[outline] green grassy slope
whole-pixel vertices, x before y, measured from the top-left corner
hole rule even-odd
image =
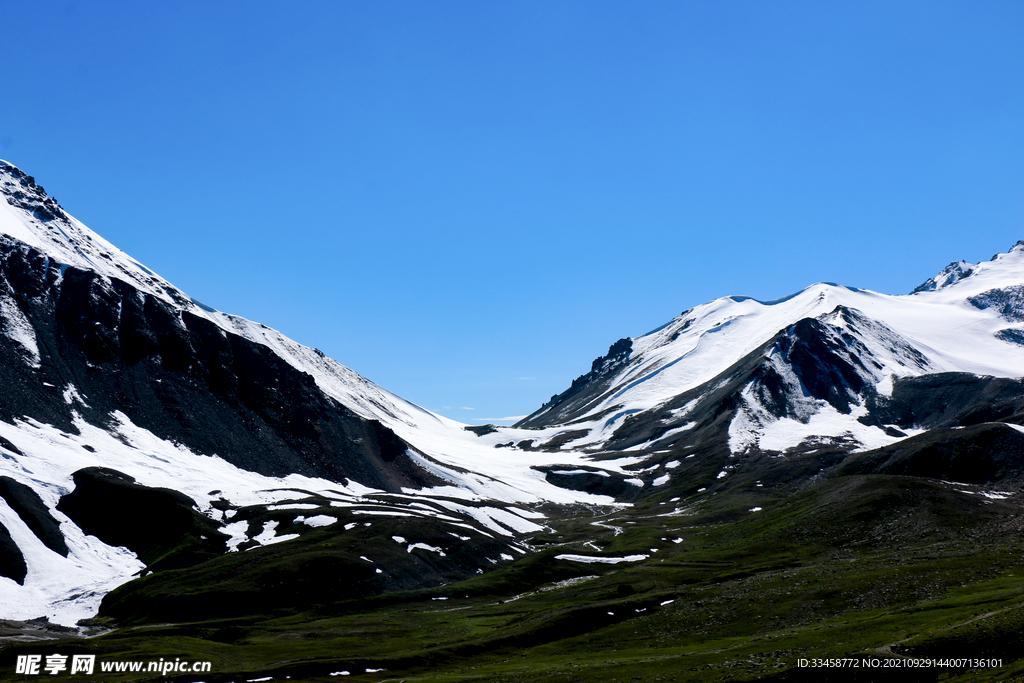
[[[100,660],[176,658],[213,661],[212,674],[176,680],[242,680],[271,676],[276,680],[340,680],[328,674],[346,670],[360,680],[473,681],[609,681],[1014,680],[1024,676],[1024,549],[1019,494],[1003,500],[984,497],[976,487],[892,475],[855,475],[824,480],[783,498],[742,485],[675,501],[654,499],[617,512],[573,510],[531,541],[540,551],[478,577],[427,590],[388,593],[366,598],[308,601],[282,608],[272,595],[251,594],[247,616],[176,623],[138,623],[89,640],[10,645],[0,655],[0,680],[23,680],[13,674],[15,654],[52,652],[97,654]],[[1001,658],[1003,666],[972,671],[969,667],[867,669],[862,664],[910,658]],[[648,555],[643,561],[600,565],[555,558],[558,554]],[[800,667],[799,659],[854,657],[863,666],[844,670]],[[318,576],[325,586],[352,579],[340,572]],[[144,680],[146,675],[126,675],[102,680]],[[755,493],[761,510],[750,512]]]

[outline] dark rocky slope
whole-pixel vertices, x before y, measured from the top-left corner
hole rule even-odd
[[[296,473],[344,482],[351,477],[368,486],[389,490],[435,483],[437,479],[412,463],[404,452],[408,446],[387,427],[361,417],[322,392],[311,376],[294,368],[268,348],[224,330],[208,320],[180,310],[121,281],[56,263],[35,249],[10,241],[0,242],[0,294],[10,297],[34,329],[40,358],[37,368],[26,358],[26,350],[15,344],[0,345],[0,419],[10,422],[25,416],[73,432],[73,412],[94,424],[110,425],[112,412],[121,411],[137,425],[199,453],[217,455],[242,468],[273,476]],[[80,399],[66,396],[67,387],[74,386]]]

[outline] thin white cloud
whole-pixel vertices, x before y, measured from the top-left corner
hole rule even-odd
[[[466,407],[464,406],[460,409],[465,410],[474,410],[474,408],[470,407]]]
[[[483,422],[487,423],[508,422],[513,422],[521,420],[528,416],[525,415],[518,416],[514,416],[499,418],[471,418],[475,421]]]

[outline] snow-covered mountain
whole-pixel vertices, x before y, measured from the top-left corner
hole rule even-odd
[[[526,507],[541,502],[611,504],[612,498],[557,488],[530,466],[538,461],[495,450],[460,425],[403,400],[333,360],[266,327],[197,302],[70,216],[28,175],[3,161],[0,171],[0,335],[0,618],[46,617],[65,624],[94,614],[103,595],[140,572],[190,564],[226,552],[269,545],[335,526],[401,526],[389,543],[407,549],[405,565],[375,572],[367,550],[354,555],[368,570],[366,592],[453,580],[508,561],[526,550],[515,541],[519,534],[540,529],[543,515]]]
[[[458,581],[531,554],[529,535],[542,531],[548,519],[586,506],[608,508],[650,497],[668,506],[742,485],[796,487],[829,470],[906,473],[982,484],[1023,477],[1019,461],[1024,443],[1024,242],[982,264],[954,263],[910,294],[896,297],[822,282],[775,302],[728,296],[697,307],[644,336],[619,340],[567,389],[514,427],[468,427],[407,402],[320,353],[266,327],[197,302],[67,214],[31,177],[4,161],[0,166],[0,405],[0,618],[45,617],[66,625],[103,611],[120,618],[178,619],[215,600],[224,614],[243,613],[254,590],[269,608],[307,599],[341,599]],[[191,601],[177,597],[176,587],[187,584]]]
[[[913,378],[963,372],[985,384],[984,378],[1024,377],[1024,241],[1008,251],[983,264],[954,263],[909,295],[895,296],[822,282],[776,301],[760,301],[747,297],[725,297],[688,310],[669,323],[641,337],[620,340],[568,389],[519,423],[516,427],[543,428],[544,435],[574,434],[570,441],[561,440],[560,448],[589,449],[664,448],[685,442],[721,412],[724,390],[731,391],[727,446],[733,457],[752,451],[784,453],[807,443],[841,442],[856,450],[885,446],[930,426],[924,414],[911,421],[892,417],[894,403],[913,400],[907,394]]]

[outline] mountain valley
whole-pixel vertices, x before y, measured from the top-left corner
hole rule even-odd
[[[731,295],[690,309],[648,334],[619,340],[570,386],[513,426],[466,426],[410,403],[324,355],[264,326],[196,301],[74,219],[21,169],[0,164],[0,432],[0,680],[27,680],[14,665],[25,654],[94,654],[101,660],[205,660],[213,663],[201,681],[303,680],[532,681],[625,681],[1016,680],[1024,671],[1024,241],[980,264],[955,262],[907,295],[890,295],[824,282],[772,302]],[[102,680],[198,680],[195,676],[124,672]],[[859,662],[842,671],[799,664],[832,658]]]

